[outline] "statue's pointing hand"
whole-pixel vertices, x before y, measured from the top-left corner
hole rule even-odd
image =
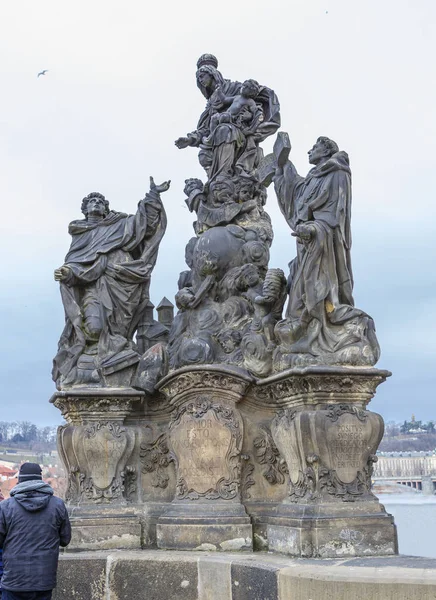
[[[171,180],[166,181],[159,185],[156,185],[152,176],[150,176],[150,190],[159,193],[159,194],[168,190],[170,187]]]

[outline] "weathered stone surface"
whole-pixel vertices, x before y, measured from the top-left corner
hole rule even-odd
[[[372,465],[376,458],[375,453],[383,435],[383,419],[378,415],[350,405],[327,405],[324,410],[286,410],[277,416],[271,425],[274,441],[287,463],[290,480],[289,496],[292,502],[309,502],[342,500],[348,502],[365,497],[371,497],[371,485]]]
[[[270,565],[264,565],[260,568],[251,566],[246,564],[233,563],[231,568],[232,582],[232,600],[276,600],[278,597],[278,586],[277,579],[278,569]]]
[[[84,553],[60,556],[57,586],[53,596],[55,600],[104,600],[108,599],[125,600],[140,599],[153,600],[283,600],[347,600],[351,598],[359,600],[432,600],[436,599],[436,560],[413,557],[396,557],[333,559],[322,560],[310,559],[305,560],[286,558],[264,553],[249,554],[235,558],[234,554],[210,554],[206,553],[142,551],[138,552],[119,551],[115,553]]]
[[[140,520],[137,516],[125,516],[111,517],[104,514],[104,512],[94,518],[89,518],[71,517],[72,533],[72,540],[66,552],[88,550],[132,549],[140,549],[142,545],[142,532]]]
[[[195,559],[172,556],[163,552],[160,556],[156,554],[153,558],[149,557],[145,564],[140,555],[133,555],[120,559],[116,556],[112,556],[111,567],[109,574],[109,585],[111,597],[119,599],[124,598],[139,600],[167,600],[198,600],[198,569]]]
[[[57,586],[53,593],[53,600],[65,600],[74,598],[76,600],[105,600],[107,596],[106,574],[107,570],[107,555],[81,553],[73,555],[61,555],[59,565],[57,579]]]
[[[226,457],[232,446],[232,437],[230,429],[219,420],[221,405],[209,403],[202,407],[200,406],[206,401],[201,399],[199,404],[195,405],[192,411],[184,412],[177,424],[172,426],[170,434],[170,442],[178,459],[178,476],[183,480],[187,490],[203,495],[216,488],[218,481],[222,478],[229,480],[232,475],[229,471]],[[200,408],[201,414],[197,415]]]
[[[258,406],[275,406],[276,415],[269,424],[259,423],[259,437],[250,440],[255,447],[254,458],[263,467],[262,476],[272,485],[282,485],[285,481],[289,491],[286,497],[273,503],[265,502],[266,496],[247,502],[247,509],[251,515],[258,544],[276,552],[305,557],[318,556],[324,557],[366,555],[384,555],[398,552],[396,530],[392,518],[377,501],[371,490],[372,467],[377,458],[375,454],[383,433],[383,421],[381,417],[364,409],[380,383],[390,373],[371,369],[360,369],[345,367],[311,367],[303,370],[294,370],[269,378],[249,391],[251,401]]]
[[[413,576],[409,568],[406,573],[398,566],[393,566],[381,569],[367,563],[366,568],[346,567],[341,564],[333,565],[328,561],[324,561],[328,564],[323,569],[322,564],[316,566],[297,568],[293,566],[279,572],[279,599],[284,600],[290,598],[297,600],[350,600],[412,600],[416,599],[433,600],[436,596],[434,584],[424,583],[427,578],[424,572],[419,576]]]
[[[307,558],[332,558],[348,556],[372,556],[395,555],[398,551],[396,531],[392,518],[388,515],[382,513],[378,515],[356,515],[348,514],[341,518],[329,518],[325,516],[321,518],[300,517],[270,518],[267,528],[268,546],[270,550],[292,556]]]
[[[268,549],[296,556],[384,555],[397,551],[395,525],[371,492],[372,471],[383,430],[383,418],[365,409],[378,387],[391,373],[372,368],[380,355],[372,318],[354,306],[350,252],[351,176],[348,157],[330,138],[319,138],[308,155],[314,167],[304,179],[289,160],[291,145],[288,134],[278,133],[272,155],[264,159],[260,144],[280,127],[280,108],[275,92],[251,79],[241,83],[224,79],[214,56],[206,53],[197,63],[197,85],[208,102],[195,130],[175,142],[179,148],[196,147],[208,180],[186,179],[184,190],[188,209],[195,214],[194,233],[186,247],[187,270],[180,274],[176,299],[178,314],[173,318],[173,304],[165,297],[159,305],[155,321],[149,295],[150,277],[167,221],[160,194],[169,188],[169,181],[157,187],[153,180],[135,215],[113,212],[102,194],[92,193],[81,204],[85,219],[71,223],[72,244],[64,265],[55,271],[66,313],[66,324],[55,359],[53,376],[59,390],[52,399],[68,423],[58,429],[58,447],[68,475],[67,499],[74,526],[73,548],[151,547],[227,552]],[[273,179],[281,211],[298,242],[288,281],[281,269],[269,267],[269,252],[274,234],[266,209],[267,186]],[[289,299],[285,319],[282,314],[288,291]],[[263,594],[260,582],[253,594]]]
[[[66,500],[71,503],[90,504],[127,504],[127,498],[135,471],[129,464],[136,442],[136,428],[125,424],[126,417],[134,410],[135,404],[142,402],[144,393],[126,389],[121,391],[108,390],[102,395],[95,394],[93,390],[76,390],[72,392],[56,392],[51,400],[62,412],[69,423],[58,428],[58,449],[65,466],[68,478]]]
[[[237,520],[229,516],[220,519],[209,514],[209,519],[203,516],[204,524],[181,519],[176,522],[176,516],[161,517],[157,525],[157,544],[159,549],[210,551],[227,552],[232,551],[237,552],[253,550],[252,529],[248,517],[238,520],[245,520],[245,523],[238,524]],[[228,522],[221,525],[220,520]]]
[[[227,600],[232,597],[231,564],[229,560],[225,560],[214,559],[208,556],[204,560],[201,557],[198,562],[198,597],[202,600]]]

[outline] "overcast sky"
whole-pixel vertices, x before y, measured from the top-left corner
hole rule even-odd
[[[301,174],[308,172],[307,151],[319,135],[328,135],[349,153],[353,175],[353,259],[356,305],[374,317],[382,350],[379,366],[393,371],[393,377],[382,385],[371,407],[388,419],[436,419],[435,369],[436,277],[436,118],[435,114],[436,8],[435,0],[268,0],[173,1],[53,0],[0,0],[0,199],[2,206],[0,225],[1,266],[0,313],[1,352],[0,371],[1,401],[0,420],[29,420],[39,425],[61,423],[60,413],[47,402],[55,389],[49,373],[64,319],[58,286],[53,280],[53,270],[62,264],[69,245],[68,222],[80,216],[81,199],[92,190],[104,193],[115,210],[132,212],[148,187],[149,174],[158,182],[171,178],[172,188],[164,197],[169,223],[152,280],[152,300],[156,305],[164,295],[173,300],[179,272],[184,269],[184,246],[192,234],[193,217],[184,206],[184,179],[204,176],[194,149],[177,150],[173,140],[194,129],[205,102],[195,83],[196,60],[204,51],[216,54],[223,77],[241,81],[251,77],[275,90],[282,106],[282,130],[288,131],[293,145],[292,158]],[[275,229],[270,266],[285,269],[295,254],[295,241],[278,208],[272,187],[266,204]],[[41,69],[49,69],[44,78],[35,76]],[[273,139],[263,146],[270,152]]]

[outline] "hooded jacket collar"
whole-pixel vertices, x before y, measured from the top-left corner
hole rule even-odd
[[[18,484],[11,490],[10,494],[22,507],[30,512],[34,512],[41,510],[47,506],[54,492],[50,485],[41,480],[24,482]]]

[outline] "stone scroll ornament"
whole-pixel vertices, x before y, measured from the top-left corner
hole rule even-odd
[[[74,386],[97,387],[127,387],[136,383],[136,387],[141,387],[141,369],[150,368],[150,361],[144,363],[140,350],[133,339],[149,301],[149,290],[151,274],[156,262],[159,246],[166,229],[166,214],[159,195],[169,189],[170,181],[157,186],[150,177],[150,190],[139,203],[136,214],[131,215],[111,210],[108,202],[101,193],[91,193],[82,200],[82,211],[85,218],[70,223],[69,232],[72,237],[71,247],[62,266],[55,271],[55,280],[59,281],[62,300],[65,311],[65,327],[62,333],[54,361],[52,376],[59,390]],[[159,352],[154,354],[159,361]]]
[[[351,171],[347,153],[340,150],[334,140],[320,136],[308,154],[310,163],[314,165],[306,177],[300,176],[288,158],[291,148],[287,133],[279,133],[274,148],[274,153],[266,157],[260,168],[260,178],[266,185],[273,181],[281,211],[297,240],[297,256],[291,261],[288,281],[289,299],[285,318],[275,325],[275,335],[277,346],[273,356],[273,367],[276,372],[292,367],[316,364],[372,366],[379,360],[380,351],[375,332],[374,322],[370,316],[355,306],[353,296],[353,278],[351,264]]]
[[[125,484],[130,485],[133,473],[126,464],[132,452],[135,442],[134,432],[116,422],[106,421],[101,421],[82,426],[66,425],[59,428],[58,435],[58,446],[62,459],[68,470],[68,486],[66,498],[69,502],[79,502],[83,504],[104,504],[116,502],[125,503]]]
[[[180,274],[176,303],[179,310],[170,332],[168,350],[170,371],[190,364],[231,364],[265,377],[270,372],[275,322],[281,318],[286,281],[281,270],[268,271],[269,251],[273,237],[270,217],[265,210],[266,188],[258,179],[257,170],[264,157],[260,144],[280,127],[280,106],[274,91],[250,78],[242,83],[225,79],[218,69],[218,61],[213,55],[205,54],[198,60],[196,77],[198,86],[206,101],[206,106],[200,117],[196,130],[175,141],[177,148],[195,147],[199,149],[199,161],[206,173],[207,180],[187,179],[184,190],[188,209],[195,214],[194,235],[186,246],[186,261],[188,269]]]
[[[346,404],[337,404],[315,411],[299,411],[287,409],[278,414],[272,423],[271,430],[275,443],[285,459],[288,467],[290,483],[289,494],[291,502],[308,503],[340,500],[347,502],[363,499],[374,498],[371,491],[371,480],[373,465],[377,460],[375,453],[383,435],[383,420],[380,415]]]

